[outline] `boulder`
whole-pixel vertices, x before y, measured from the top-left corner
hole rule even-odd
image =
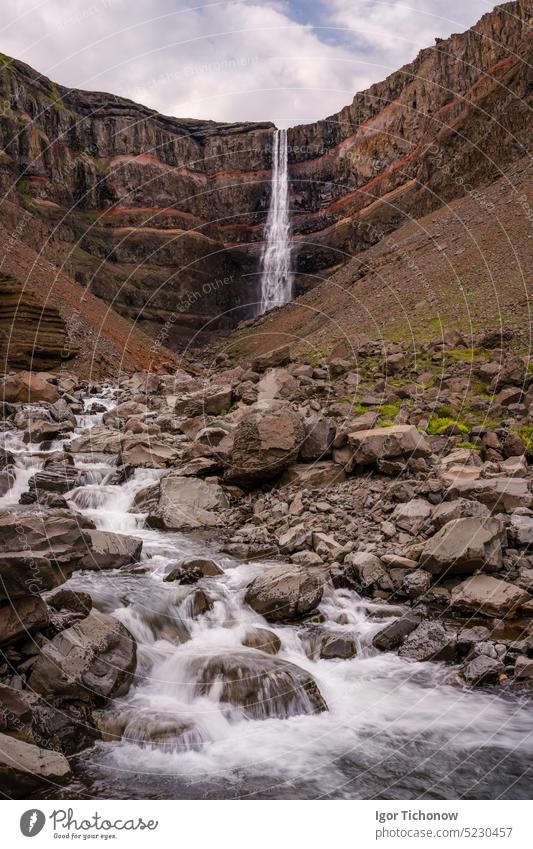
[[[231,406],[233,393],[231,385],[214,386],[210,385],[195,392],[186,395],[175,402],[174,411],[176,415],[194,416],[221,415],[227,412]]]
[[[290,360],[290,349],[289,345],[285,345],[259,355],[252,360],[251,367],[253,371],[261,373],[267,369],[286,365]]]
[[[123,436],[122,431],[109,428],[103,425],[96,426],[83,432],[70,443],[70,450],[74,453],[110,453],[115,454],[119,452],[122,444]]]
[[[256,386],[257,396],[257,401],[267,401],[275,399],[292,399],[297,395],[299,388],[299,382],[285,368],[274,368],[267,371],[259,381]]]
[[[508,528],[509,536],[512,543],[518,546],[533,546],[533,515],[513,513],[511,516]]]
[[[144,417],[149,411],[147,405],[130,400],[122,403],[111,409],[105,412],[102,418],[103,423],[109,427],[120,430],[124,425],[127,420],[135,416]]]
[[[262,651],[271,655],[277,655],[281,648],[281,641],[277,635],[268,629],[255,627],[247,629],[241,643],[246,647]]]
[[[157,506],[151,510],[146,523],[151,527],[173,530],[192,530],[204,527],[211,527],[219,525],[221,520],[216,512],[228,506],[229,502],[223,490],[218,484],[210,483],[194,478],[171,474],[162,478],[159,485]]]
[[[311,464],[301,463],[289,465],[282,475],[279,483],[280,487],[291,485],[295,485],[303,488],[328,488],[333,486],[346,480],[346,475],[344,469],[335,462],[325,461],[319,461]]]
[[[0,733],[0,789],[7,798],[22,798],[27,797],[32,793],[49,785],[53,785],[66,779],[70,776],[71,772],[67,759],[60,753],[41,748],[6,735]]]
[[[136,665],[136,641],[124,625],[112,616],[91,612],[86,618],[58,634],[43,647],[32,670],[29,682],[31,689],[47,698],[58,696],[67,701],[76,701],[99,703],[106,699],[124,695],[128,691]]]
[[[89,593],[63,588],[46,595],[47,604],[54,609],[59,611],[66,610],[79,613],[88,614],[92,608],[92,599]]]
[[[270,621],[290,620],[302,617],[316,609],[321,600],[323,592],[323,581],[319,576],[305,569],[286,565],[269,568],[248,585],[245,596],[245,602],[258,613]]]
[[[429,502],[421,498],[417,498],[404,503],[399,504],[394,510],[391,516],[391,520],[400,528],[410,533],[416,533],[429,518],[433,509]]]
[[[21,371],[14,375],[7,375],[3,383],[0,387],[0,399],[5,402],[12,403],[22,402],[23,403],[42,402],[55,403],[59,398],[59,393],[57,388],[48,381],[54,376],[45,372],[35,372]]]
[[[102,569],[117,569],[130,564],[138,562],[140,558],[143,544],[139,538],[107,531],[95,530],[88,530],[86,534],[90,549],[80,563],[78,568],[91,570]]]
[[[406,424],[353,432],[348,435],[348,444],[352,452],[354,466],[369,466],[376,465],[382,461],[400,458],[407,459],[431,456],[431,447],[426,437],[413,426]]]
[[[399,650],[399,655],[417,661],[451,661],[455,659],[457,649],[455,635],[444,627],[441,623],[433,621],[424,621],[406,637]]]
[[[48,625],[49,617],[47,605],[39,595],[35,595],[0,603],[0,645],[6,645]]]
[[[278,543],[280,550],[283,554],[290,554],[303,549],[312,547],[313,534],[310,528],[306,525],[302,524],[298,524],[283,532],[278,538]]]
[[[409,612],[389,623],[375,634],[372,641],[373,646],[382,651],[389,651],[395,648],[412,632],[417,628],[420,623],[420,617],[414,613]]]
[[[471,686],[477,686],[486,684],[497,683],[501,677],[505,672],[504,666],[500,660],[483,655],[479,655],[466,663],[462,669],[462,674],[467,684]]]
[[[462,582],[451,591],[451,604],[454,608],[465,611],[497,617],[504,618],[515,615],[520,606],[532,599],[526,591],[512,584],[488,575],[475,575]]]
[[[300,456],[303,461],[315,461],[330,455],[336,434],[336,428],[334,420],[330,418],[320,418],[306,422],[306,427],[307,433],[300,449]]]
[[[54,588],[65,582],[86,554],[90,543],[85,531],[94,527],[92,522],[79,514],[74,514],[67,510],[57,509],[47,510],[33,505],[29,507],[13,507],[0,513],[0,601],[24,597]]]
[[[343,565],[343,571],[353,577],[355,583],[365,588],[378,584],[386,578],[387,574],[380,559],[375,555],[369,552],[352,552],[345,557]]]
[[[236,428],[233,445],[230,456],[230,464],[224,476],[229,482],[248,487],[277,476],[296,458],[305,437],[305,430],[301,417],[289,407],[279,402],[269,402],[265,404],[259,404],[244,416]]]
[[[437,530],[443,527],[446,523],[456,519],[465,518],[486,518],[490,517],[490,511],[484,504],[464,498],[459,498],[448,502],[443,502],[435,507],[432,512],[431,520]]]
[[[493,511],[504,512],[511,512],[518,507],[530,507],[533,501],[527,482],[524,478],[510,477],[498,477],[495,478],[456,482],[451,485],[448,491],[448,497],[453,499],[462,497],[479,501]]]
[[[495,571],[502,567],[502,547],[503,529],[499,520],[492,518],[465,518],[448,521],[425,545],[420,560],[421,567],[434,575],[472,574],[475,570]]]
[[[262,652],[249,650],[241,653],[217,655],[193,661],[191,674],[196,676],[195,694],[206,697],[215,690],[218,702],[228,705],[231,715],[237,711],[249,719],[260,720],[270,718],[285,719],[295,715],[320,713],[328,709],[315,681],[309,673],[294,664],[276,657],[270,657]]]
[[[139,436],[125,437],[121,444],[119,459],[119,464],[148,468],[164,468],[172,464],[179,457],[179,452],[170,445],[152,438],[143,435]]]

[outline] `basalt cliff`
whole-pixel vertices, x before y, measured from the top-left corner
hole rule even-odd
[[[258,297],[260,256],[270,195],[273,124],[229,124],[171,118],[117,96],[62,88],[17,60],[3,57],[0,78],[0,185],[2,196],[0,242],[4,256],[3,270],[22,288],[21,303],[39,298],[58,328],[54,308],[66,322],[64,347],[73,354],[84,347],[86,320],[97,337],[106,340],[108,361],[128,343],[132,357],[139,346],[144,352],[133,366],[160,365],[192,338],[196,344],[254,314]],[[423,50],[413,62],[356,96],[351,104],[325,120],[292,128],[288,134],[290,184],[296,294],[306,292],[393,231],[495,181],[510,166],[527,155],[531,126],[532,9],[526,1],[501,5],[468,30]],[[72,317],[77,300],[85,306]]]

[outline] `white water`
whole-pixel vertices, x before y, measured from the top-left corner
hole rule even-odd
[[[99,743],[73,762],[75,779],[68,792],[105,798],[183,798],[251,796],[280,798],[339,797],[420,798],[493,797],[529,798],[531,785],[527,775],[533,750],[529,703],[491,691],[468,691],[446,684],[447,665],[410,663],[391,653],[383,654],[372,649],[371,638],[392,616],[382,606],[363,600],[351,591],[328,588],[320,607],[326,629],[355,636],[360,650],[353,660],[325,660],[306,654],[302,626],[270,625],[243,602],[246,584],[272,563],[237,564],[203,542],[180,534],[143,529],[143,516],[129,512],[136,492],[157,480],[160,470],[138,470],[133,478],[119,487],[105,484],[106,475],[113,471],[113,458],[102,454],[92,466],[92,482],[67,494],[73,507],[91,518],[99,528],[141,536],[144,546],[140,568],[75,573],[66,586],[91,593],[95,608],[118,617],[136,638],[138,646],[137,678],[129,693],[102,711],[101,724],[114,740]],[[251,720],[239,706],[220,699],[226,680],[220,676],[200,695],[198,685],[202,667],[214,658],[246,657],[242,680],[257,678],[265,654],[243,647],[242,638],[249,627],[269,628],[281,639],[280,657],[312,675],[328,705],[328,712],[312,713],[307,695],[296,687],[280,694],[283,706],[265,696],[254,706],[265,718]],[[189,588],[162,581],[170,566],[189,556],[209,556],[217,561],[225,573]],[[2,507],[15,503],[46,454],[30,456],[18,433],[9,431],[1,440],[17,454],[17,478],[14,489],[2,501]],[[193,617],[192,595],[199,585],[212,600],[212,609]],[[268,693],[276,678],[268,672],[259,680],[260,691]],[[96,415],[90,425],[100,424]]]
[[[260,313],[289,301],[292,297],[292,283],[289,204],[288,163],[287,130],[276,130],[273,140],[271,200],[266,225],[265,237],[266,241],[261,260],[261,296]]]

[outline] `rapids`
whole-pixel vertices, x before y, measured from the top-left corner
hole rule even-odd
[[[129,693],[98,713],[104,740],[72,759],[73,779],[66,788],[51,788],[45,795],[58,798],[443,798],[527,798],[533,745],[531,715],[527,701],[492,690],[465,690],[447,683],[451,669],[442,664],[410,663],[393,654],[374,651],[370,640],[394,612],[348,591],[328,589],[320,606],[325,628],[355,636],[359,652],[350,660],[323,660],[312,653],[312,627],[270,624],[243,603],[245,585],[270,566],[269,562],[237,563],[202,538],[144,528],[144,515],[130,512],[135,493],[161,476],[161,471],[138,469],[130,480],[119,486],[106,483],[113,470],[112,456],[103,454],[89,461],[77,454],[76,465],[88,471],[88,483],[66,494],[73,508],[90,517],[100,529],[135,535],[143,539],[142,561],[131,569],[76,572],[64,586],[90,592],[96,609],[114,614],[138,640],[138,673]],[[16,504],[31,475],[42,466],[46,454],[22,443],[20,431],[1,434],[3,443],[16,457],[16,483],[0,501],[1,508]],[[170,566],[189,556],[212,557],[225,574],[203,580],[193,588],[162,581]],[[241,644],[250,628],[267,628],[281,640],[280,668],[271,669],[272,656]],[[321,711],[305,683],[311,675],[329,709]],[[109,409],[113,404],[111,387],[86,402],[88,409],[95,400]],[[77,432],[101,422],[101,415],[79,416]],[[244,689],[252,694],[244,706],[236,705],[230,694]],[[202,589],[211,603],[198,609],[197,587]]]

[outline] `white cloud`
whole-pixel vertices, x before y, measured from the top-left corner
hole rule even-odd
[[[421,47],[431,44],[434,36],[469,26],[490,5],[480,0],[469,0],[467,11],[455,0],[411,0],[410,4],[393,0],[318,0],[301,5],[301,0],[234,0],[227,2],[168,0],[77,0],[14,0],[4,10],[0,35],[2,52],[23,60],[63,85],[108,91],[140,101],[166,114],[222,120],[271,120],[281,126],[310,121],[330,114],[352,100],[353,94],[413,57]],[[311,23],[301,23],[303,13]],[[437,7],[447,11],[439,17]]]

